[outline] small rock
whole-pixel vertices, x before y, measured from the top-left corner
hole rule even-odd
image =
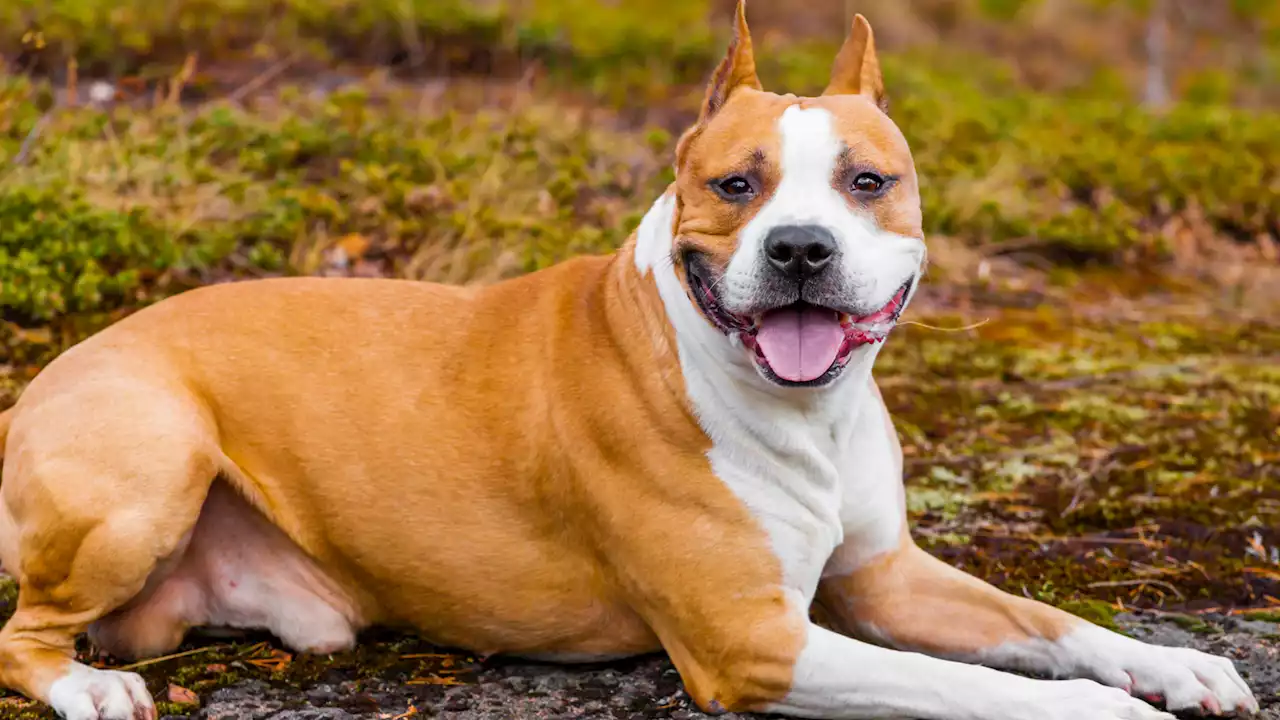
[[[90,102],[97,105],[101,105],[106,104],[114,100],[116,96],[116,87],[110,83],[103,81],[96,81],[90,85],[88,92],[88,97]]]
[[[316,705],[321,705],[333,703],[340,698],[339,694],[333,690],[331,686],[325,685],[321,685],[307,691],[305,695],[308,701]]]

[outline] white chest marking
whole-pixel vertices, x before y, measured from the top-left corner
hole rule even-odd
[[[852,410],[866,395],[867,377],[878,346],[860,348],[837,386],[819,394],[771,386],[758,375],[747,354],[709,325],[690,302],[674,272],[670,258],[673,197],[667,195],[657,201],[639,228],[635,260],[641,273],[653,272],[666,311],[675,328],[682,370],[692,405],[713,446],[708,454],[712,470],[750,510],[768,536],[783,569],[785,585],[801,595],[805,606],[811,601],[822,570],[833,550],[842,543],[842,467],[847,467],[855,416]]]

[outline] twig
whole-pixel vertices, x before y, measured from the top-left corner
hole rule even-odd
[[[1149,547],[1154,544],[1159,545],[1153,541],[1133,538],[1111,538],[1094,536],[1010,535],[985,532],[977,532],[969,533],[970,536],[987,539],[1006,540],[1041,543],[1058,542],[1062,543],[1071,542],[1078,542],[1109,545],[1139,545]]]
[[[226,100],[233,103],[239,103],[246,97],[287,70],[299,58],[299,53],[295,52],[252,79],[227,95]]]
[[[226,649],[227,645],[216,645],[191,650],[179,653],[149,659],[109,669],[119,671],[128,671],[172,660],[221,649]]]
[[[1091,588],[1108,587],[1135,586],[1155,586],[1167,589],[1179,598],[1179,600],[1185,600],[1185,596],[1172,584],[1158,580],[1138,580],[1113,581],[1105,581],[1090,583],[1087,587]]]
[[[19,167],[25,163],[40,135],[51,120],[58,106],[55,105],[37,120],[35,124],[24,139],[16,156],[13,161],[13,167]]]

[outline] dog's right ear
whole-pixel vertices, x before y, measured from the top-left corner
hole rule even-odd
[[[745,0],[738,0],[735,13],[734,35],[725,56],[719,64],[707,89],[698,123],[704,123],[723,106],[733,92],[743,87],[749,87],[756,90],[763,89],[757,76],[752,43],[745,17]]]
[[[745,87],[761,91],[762,86],[757,75],[752,42],[745,16],[745,0],[738,0],[735,11],[734,34],[725,56],[718,65],[707,88],[698,121],[681,136],[676,148],[677,166],[681,163],[686,145],[725,104],[733,92]]]

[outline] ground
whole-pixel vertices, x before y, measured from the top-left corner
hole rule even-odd
[[[460,720],[507,720],[514,717],[549,720],[686,720],[704,717],[684,691],[674,668],[664,656],[654,655],[601,665],[574,667],[478,659],[462,654],[453,654],[408,637],[369,637],[360,651],[320,660],[290,657],[265,641],[218,645],[216,637],[191,644],[192,654],[139,668],[161,701],[158,709],[165,718],[276,720],[342,720],[355,717],[380,720],[439,717]],[[1275,623],[1206,614],[1194,621],[1142,613],[1123,613],[1114,618],[1119,628],[1137,638],[1164,645],[1192,647],[1232,658],[1261,701],[1263,720],[1280,720],[1280,640]],[[16,698],[0,700],[5,718],[53,718],[52,714]],[[722,718],[746,717],[732,713]]]
[[[421,666],[362,682],[335,672],[300,691],[296,685],[253,678],[211,693],[201,710],[207,718],[289,719],[363,717],[447,717],[462,720],[505,720],[509,718],[643,720],[666,717],[675,720],[710,717],[700,712],[683,691],[674,667],[664,658],[656,656],[586,669],[511,663],[474,663],[460,657],[461,673],[439,666],[445,660],[431,660]],[[1261,623],[1217,616],[1193,627],[1166,619],[1125,613],[1117,619],[1122,628],[1136,637],[1164,645],[1185,646],[1225,655],[1235,660],[1245,678],[1262,698],[1264,720],[1280,720],[1280,648],[1274,623]],[[463,684],[414,684],[415,672],[418,679],[456,678]],[[731,713],[723,718],[744,717]]]

